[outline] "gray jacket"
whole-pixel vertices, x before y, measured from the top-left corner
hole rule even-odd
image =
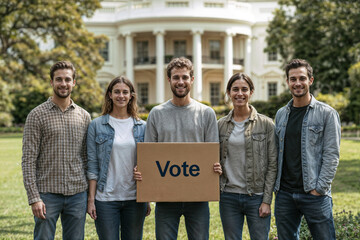
[[[277,155],[275,139],[274,126],[272,119],[258,113],[254,107],[250,105],[252,111],[248,122],[245,123],[246,167],[246,180],[247,192],[251,195],[258,192],[263,192],[263,202],[271,205],[272,198],[272,194],[277,172]],[[223,169],[223,173],[220,178],[220,190],[223,191],[227,182],[226,170],[223,163],[227,160],[228,140],[234,128],[234,124],[232,121],[233,109],[229,114],[218,121],[220,144],[220,162]]]
[[[311,101],[303,118],[301,138],[301,150],[302,172],[303,177],[304,191],[308,192],[314,189],[319,193],[323,195],[331,195],[331,184],[334,178],[339,161],[340,144],[341,134],[341,127],[338,113],[327,104],[317,101],[313,95]],[[292,99],[287,105],[278,110],[275,118],[276,132],[276,140],[278,148],[278,174],[275,186],[275,191],[279,191],[283,163],[284,141],[286,128],[290,111],[290,107],[293,103]]]

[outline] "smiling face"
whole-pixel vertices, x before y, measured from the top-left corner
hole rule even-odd
[[[309,78],[308,76],[307,69],[304,67],[300,67],[298,68],[294,68],[289,70],[289,76],[287,80],[288,87],[292,94],[294,98],[298,98],[307,97],[310,95],[309,89],[312,84],[314,79],[313,77]]]
[[[53,88],[53,91],[56,97],[64,99],[69,97],[75,84],[75,80],[73,78],[73,71],[70,69],[59,69],[54,72],[53,80],[52,78],[51,83],[51,84]]]
[[[118,83],[113,86],[112,90],[109,94],[109,96],[113,103],[113,108],[127,108],[127,106],[132,97],[131,94],[130,88],[124,83]]]
[[[190,76],[190,72],[191,71],[186,68],[173,68],[171,72],[171,78],[168,78],[172,92],[173,92],[174,97],[178,98],[182,98],[187,97],[191,89],[191,85],[193,84],[194,79],[195,78]]]
[[[231,100],[233,104],[234,108],[241,107],[248,107],[248,102],[253,92],[253,91],[250,90],[250,86],[249,85],[244,79],[239,79],[235,81],[234,81],[231,86],[230,91],[227,93]]]

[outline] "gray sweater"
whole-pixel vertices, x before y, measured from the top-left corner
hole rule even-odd
[[[191,103],[185,106],[176,106],[169,100],[166,102],[153,108],[150,112],[147,121],[147,125],[145,135],[145,142],[219,142],[217,121],[215,113],[213,109],[192,99],[191,98]]]

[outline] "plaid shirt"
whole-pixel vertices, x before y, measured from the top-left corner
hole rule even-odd
[[[47,101],[33,109],[27,117],[24,129],[22,166],[24,186],[27,192],[29,205],[42,200],[38,192],[47,193],[45,192],[67,195],[73,195],[87,189],[86,171],[87,160],[86,153],[86,134],[88,125],[91,119],[89,113],[71,101],[70,105],[63,113],[55,103],[53,103],[50,97]]]

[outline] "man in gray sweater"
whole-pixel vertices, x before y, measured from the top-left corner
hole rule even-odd
[[[193,68],[191,61],[185,58],[175,58],[167,65],[167,76],[173,95],[172,99],[152,109],[147,120],[147,126],[145,134],[145,142],[219,142],[217,123],[215,112],[209,107],[196,101],[190,97],[190,93],[191,87],[194,81]],[[208,202],[158,202],[156,205],[155,215],[156,227],[156,239],[161,240],[166,240],[177,239],[178,229],[180,217],[184,214],[188,239],[193,239],[200,240],[209,238],[209,207]],[[221,167],[219,163],[214,163],[214,171],[221,174]],[[140,172],[135,171],[134,176],[136,180],[142,180]]]

